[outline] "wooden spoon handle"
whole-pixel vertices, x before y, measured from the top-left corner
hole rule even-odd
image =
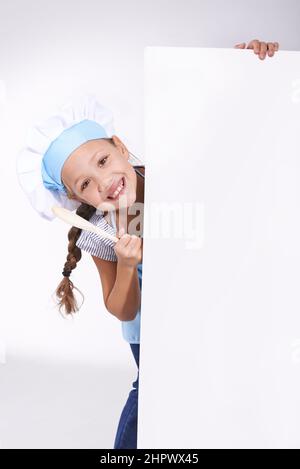
[[[75,213],[65,208],[58,206],[53,206],[52,209],[53,213],[59,218],[69,224],[78,228],[88,231],[93,232],[104,238],[117,242],[119,239],[89,222]]]

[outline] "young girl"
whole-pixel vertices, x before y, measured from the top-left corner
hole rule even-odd
[[[91,96],[61,109],[60,114],[51,118],[34,128],[26,148],[18,155],[17,170],[20,184],[27,195],[32,205],[42,217],[52,221],[54,217],[51,209],[52,205],[60,205],[71,210],[76,209],[77,214],[111,234],[120,238],[117,243],[72,226],[68,234],[68,254],[62,273],[64,277],[56,290],[59,309],[70,315],[79,309],[73,293],[74,286],[69,277],[81,257],[81,249],[90,253],[100,275],[104,303],[107,310],[121,321],[123,336],[130,346],[138,368],[139,366],[140,312],[142,281],[142,231],[145,169],[143,164],[128,151],[126,147],[114,133],[111,112],[102,106]],[[121,415],[114,443],[114,449],[137,448],[138,374]],[[137,216],[132,214],[132,208],[141,213]]]
[[[133,215],[134,211],[128,210],[135,204],[143,217],[145,168],[143,164],[133,164],[132,155],[118,137],[114,135],[111,113],[92,98],[64,108],[60,113],[34,129],[27,147],[18,157],[17,170],[20,184],[27,195],[32,205],[42,217],[51,220],[55,217],[50,209],[54,205],[60,205],[71,210],[76,208],[76,213],[119,239],[116,243],[72,226],[68,234],[68,254],[62,273],[64,277],[57,289],[58,305],[69,315],[79,309],[73,293],[74,286],[69,277],[80,259],[82,249],[90,253],[99,273],[102,286],[103,299],[107,310],[121,321],[124,339],[129,343],[138,368],[139,368],[140,312],[142,281],[142,217]],[[137,420],[139,371],[121,415],[114,443],[114,449],[137,448]],[[267,53],[271,57],[279,48],[279,43],[266,43],[255,40],[250,42],[247,48],[252,49],[263,60]],[[247,44],[243,43],[234,47],[244,49]]]

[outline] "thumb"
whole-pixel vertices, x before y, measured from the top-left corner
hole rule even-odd
[[[125,234],[125,230],[124,227],[121,227],[118,233],[119,238],[120,238]]]
[[[244,43],[240,43],[242,44],[238,44],[233,47],[237,48],[244,48],[246,44]]]

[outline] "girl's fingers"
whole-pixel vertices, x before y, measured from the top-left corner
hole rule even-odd
[[[275,51],[275,47],[274,43],[267,42],[269,43],[267,43],[268,45],[268,56],[271,57],[274,55]]]
[[[127,251],[127,255],[134,256],[138,254],[141,248],[141,243],[140,238],[134,235],[133,234],[130,241],[131,242],[126,245]]]
[[[259,58],[262,60],[264,60],[266,56],[268,48],[267,43],[263,42],[261,42],[260,47],[260,51]]]
[[[118,242],[120,246],[131,248],[131,246],[133,247],[140,242],[140,238],[138,236],[134,235],[130,235],[127,233],[122,236],[122,237]]]
[[[244,49],[246,45],[245,43],[240,43],[242,44],[238,44],[233,47],[237,48]]]
[[[140,246],[141,242],[141,240],[138,236],[134,235],[132,235],[131,244],[134,249],[138,246]]]
[[[247,49],[254,49],[254,53],[258,54],[260,51],[260,41],[258,40],[253,40],[248,44]]]
[[[127,247],[131,241],[131,236],[127,233],[125,233],[119,240],[118,242],[119,246],[123,247]]]
[[[141,244],[141,238],[137,237],[139,236],[133,235],[132,234],[131,245],[133,249],[136,249],[137,247],[139,248]]]
[[[279,43],[277,42],[271,43],[273,42],[268,42],[268,43],[261,41],[254,39],[256,40],[253,40],[248,44],[247,49],[253,49],[255,54],[259,54],[259,59],[264,60],[268,52],[268,56],[271,57],[273,56],[275,52],[279,50]],[[246,44],[245,43],[241,43],[234,46],[235,48],[244,49]]]

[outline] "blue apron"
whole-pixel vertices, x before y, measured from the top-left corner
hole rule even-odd
[[[123,337],[127,342],[131,343],[136,344],[140,343],[140,323],[141,313],[140,309],[139,309],[136,316],[134,320],[128,321],[121,321],[122,327],[122,331]],[[142,263],[140,263],[137,267],[138,271],[138,275],[140,288],[142,295]]]

